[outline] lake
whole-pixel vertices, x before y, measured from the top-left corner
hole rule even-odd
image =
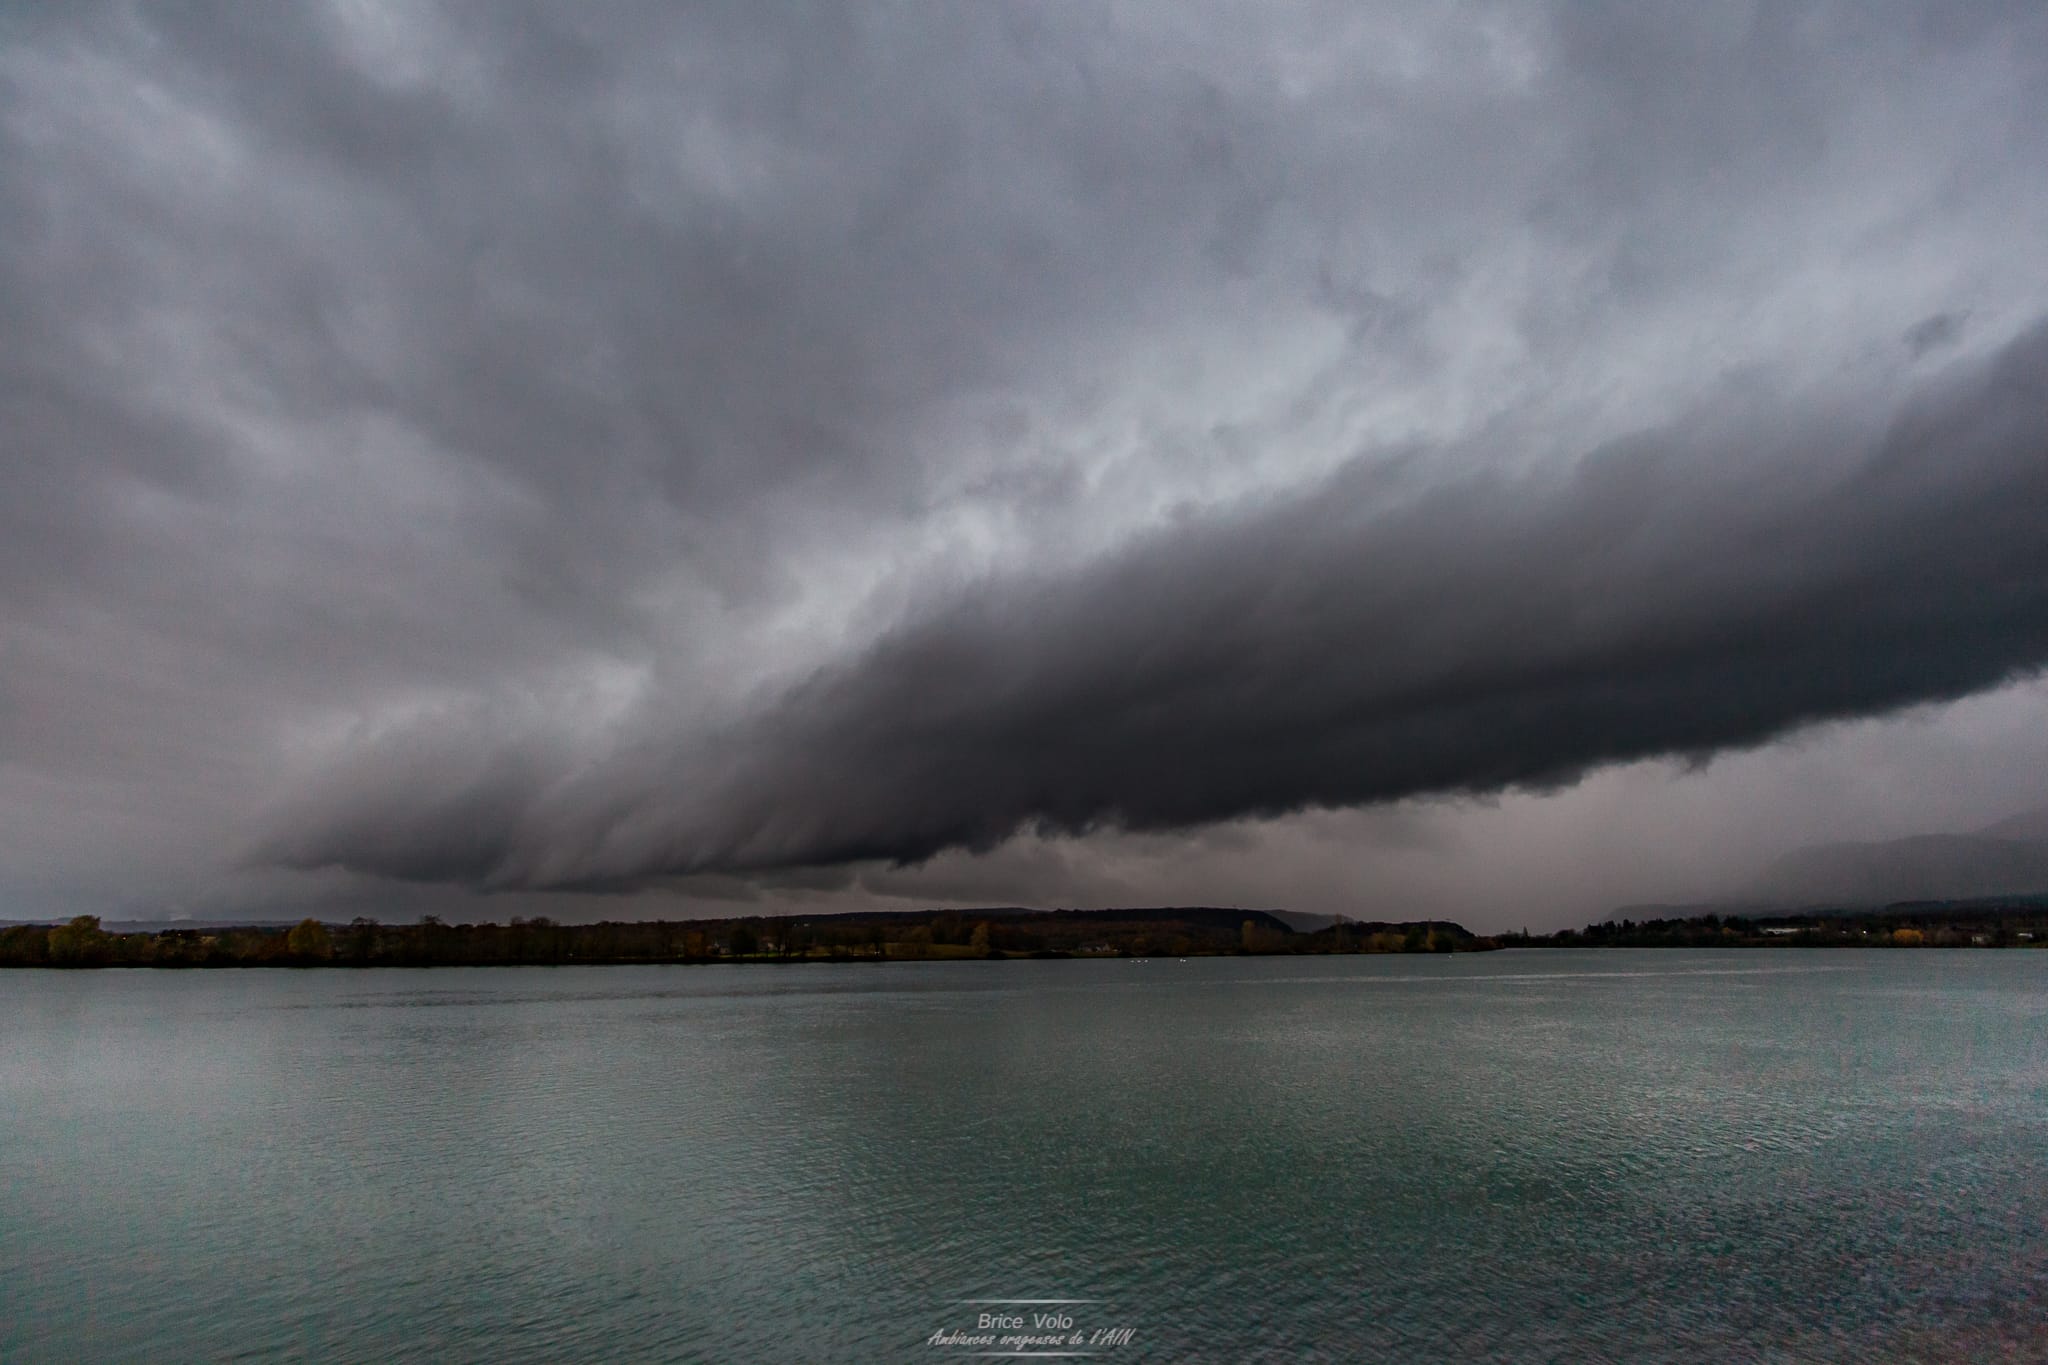
[[[0,1360],[940,1361],[981,1351],[1062,1350],[1108,1361],[2048,1360],[2048,952],[1785,951],[1514,951],[1475,955],[916,964],[0,974]]]

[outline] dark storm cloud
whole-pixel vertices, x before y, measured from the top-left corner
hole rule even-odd
[[[650,769],[630,755],[505,810],[502,773],[452,789],[373,761],[277,846],[289,862],[488,883],[631,881],[666,874],[926,857],[956,846],[990,848],[1020,830],[1166,829],[1296,809],[1569,782],[1599,763],[1755,744],[1795,725],[1967,694],[2048,662],[2048,324],[2038,325],[1981,366],[1940,377],[1878,427],[1845,396],[1817,411],[1730,393],[1725,406],[1590,454],[1568,478],[1486,479],[1401,492],[1381,469],[1350,467],[1317,489],[1247,515],[1174,528],[1075,576],[990,584],[798,688],[738,734]]]
[[[1907,329],[1903,340],[1913,358],[1917,359],[1955,343],[1961,335],[1967,322],[1967,313],[1944,312],[1933,315]]]
[[[90,885],[168,899],[230,896],[236,854],[267,828],[274,857],[434,882],[620,885],[691,868],[741,876],[811,862],[982,846],[1016,826],[1152,828],[1414,791],[1554,782],[1617,755],[1748,742],[1798,721],[1968,690],[2028,661],[2025,630],[1860,606],[1778,661],[1806,682],[1770,688],[1761,638],[1912,562],[1954,597],[2024,565],[1937,557],[1998,471],[1935,472],[1933,445],[1895,438],[1929,485],[1906,513],[1870,453],[1883,389],[1981,354],[2045,307],[2048,13],[2035,4],[1046,6],[321,2],[284,6],[78,2],[0,14],[0,901],[61,905]],[[1713,693],[1704,642],[1725,637],[1730,712],[1704,700],[1677,730],[1637,711]],[[1645,505],[1660,533],[1577,543]],[[1966,398],[1929,391],[1918,409],[1972,432]],[[1629,430],[1656,432],[1567,476],[1560,465]],[[2023,515],[2019,466],[1987,525]],[[1084,876],[1085,847],[1022,877]],[[1740,420],[1720,405],[1791,395]],[[1727,553],[1708,525],[1771,553]]]

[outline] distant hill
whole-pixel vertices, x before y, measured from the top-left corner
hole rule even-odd
[[[1608,922],[1690,918],[1707,914],[1752,917],[1808,908],[1876,909],[1907,902],[1962,903],[2048,894],[2048,806],[2018,813],[1970,833],[1914,835],[1890,840],[1839,842],[1804,846],[1785,854],[1737,893],[1714,903],[1638,904],[1617,908]]]
[[[1297,932],[1312,933],[1344,923],[1356,922],[1351,917],[1342,915],[1277,910],[1265,912],[1282,921]]]
[[[1715,914],[1723,916],[1752,917],[1776,913],[1781,907],[1770,905],[1728,901],[1708,901],[1704,902],[1664,902],[1634,903],[1617,907],[1601,922],[1616,924],[1628,921],[1640,923],[1664,920],[1680,920],[1693,919]]]
[[[1963,899],[2024,894],[2048,888],[2048,843],[1967,835],[1923,835],[1879,842],[1818,845],[1797,849],[1776,862],[1753,887],[1754,900],[1781,905],[1856,904],[1891,901]]]
[[[1993,838],[2048,843],[2048,806],[2044,806],[2008,817],[1978,831],[1980,835]]]
[[[971,921],[1023,920],[1050,917],[1055,920],[1123,924],[1182,924],[1237,933],[1247,920],[1261,928],[1285,933],[1308,932],[1327,926],[1325,917],[1304,917],[1319,920],[1311,929],[1301,929],[1291,921],[1296,918],[1294,912],[1253,910],[1231,907],[1137,907],[1046,910],[1028,907],[951,907],[904,911],[859,911],[793,916],[806,922],[857,924],[921,923],[939,916]]]
[[[113,933],[155,933],[168,930],[216,931],[254,929],[288,929],[299,923],[298,919],[276,920],[205,919],[182,918],[174,920],[123,920],[101,919],[100,929]],[[72,918],[69,914],[35,919],[0,919],[0,929],[19,926],[42,926],[62,924]]]

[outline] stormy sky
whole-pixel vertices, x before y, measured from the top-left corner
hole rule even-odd
[[[0,916],[670,915],[932,904],[1229,903],[1502,926],[1579,923],[1622,901],[1716,895],[1797,842],[1973,828],[2048,797],[2048,10],[2030,3],[1412,5],[444,4],[333,0],[303,5],[51,3],[0,12]]]

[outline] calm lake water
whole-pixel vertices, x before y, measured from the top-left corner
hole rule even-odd
[[[0,973],[0,1360],[935,1361],[1008,1346],[930,1345],[940,1330],[974,1336],[979,1313],[1064,1314],[1060,1348],[1125,1361],[2048,1360],[2048,952],[1535,952],[1467,956],[765,967]],[[971,1305],[980,1299],[1087,1300],[1053,1307]]]

